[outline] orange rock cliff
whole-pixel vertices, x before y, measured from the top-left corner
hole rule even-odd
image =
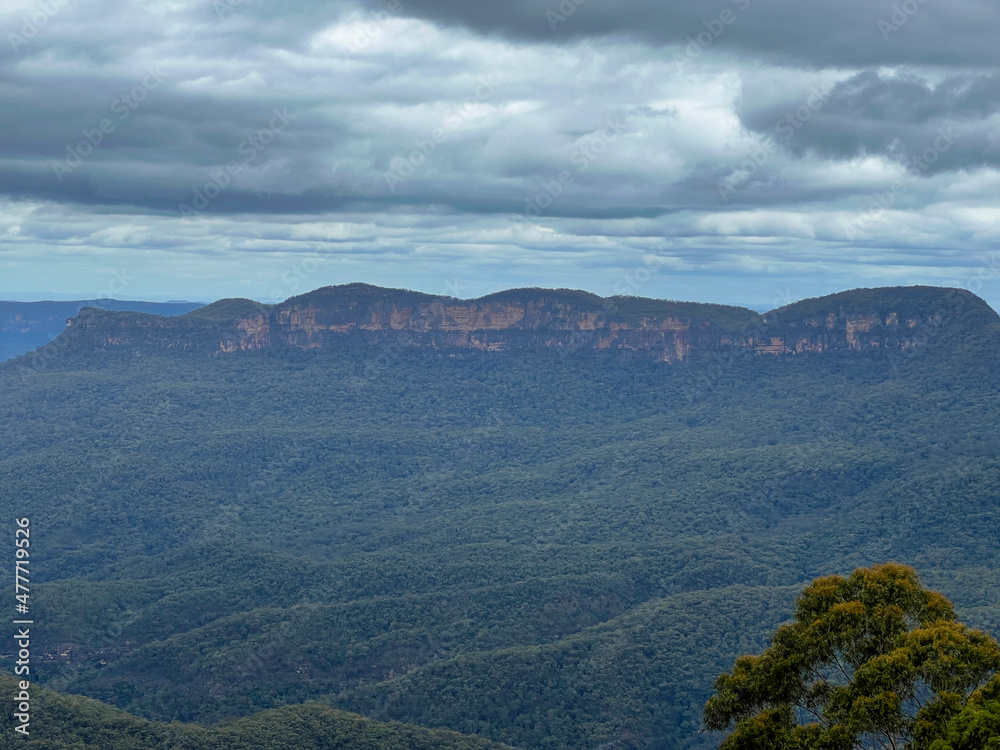
[[[322,288],[270,306],[243,299],[222,300],[182,316],[170,318],[138,313],[113,313],[87,308],[69,322],[67,333],[97,349],[154,346],[158,348],[201,351],[215,355],[277,347],[316,349],[375,343],[441,350],[507,351],[527,347],[604,350],[645,355],[666,362],[676,362],[713,352],[734,350],[776,355],[832,351],[903,350],[921,347],[963,328],[997,324],[997,315],[983,300],[964,290],[929,287],[907,287],[857,290],[803,301],[761,315],[747,308],[627,297],[602,298],[582,291],[519,289],[468,300],[355,284]]]

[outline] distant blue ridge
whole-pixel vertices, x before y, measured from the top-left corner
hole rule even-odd
[[[202,307],[202,302],[172,302],[164,303],[107,299],[91,300],[21,302],[17,301],[0,301],[0,362],[26,353],[50,342],[65,329],[67,319],[75,317],[82,307],[95,307],[112,311],[133,311],[160,315],[169,317],[181,315]]]

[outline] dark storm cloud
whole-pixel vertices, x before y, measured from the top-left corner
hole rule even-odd
[[[1000,165],[1000,73],[950,75],[936,82],[915,74],[881,74],[868,70],[839,83],[826,92],[791,92],[785,96],[769,96],[772,86],[761,80],[744,85],[740,114],[743,124],[750,130],[779,137],[799,157],[809,152],[835,159],[849,159],[866,155],[882,155],[929,173]],[[933,150],[930,161],[922,158]]]
[[[401,39],[416,46],[401,62],[393,44],[367,57],[351,57],[341,43],[295,54],[269,49],[234,49],[226,34],[191,21],[193,10],[166,24],[152,44],[146,37],[149,19],[136,22],[136,40],[114,67],[63,59],[64,40],[74,27],[62,15],[18,52],[23,63],[3,70],[7,107],[0,111],[0,190],[20,198],[94,206],[126,205],[157,212],[176,212],[185,206],[209,213],[318,213],[344,210],[389,211],[408,205],[436,205],[457,211],[493,214],[519,212],[534,183],[569,166],[580,154],[547,154],[549,130],[557,147],[606,129],[604,107],[589,106],[584,117],[571,113],[526,115],[521,125],[511,121],[506,147],[487,163],[479,152],[495,134],[481,123],[509,97],[523,98],[544,92],[545,72],[531,71],[536,83],[517,82],[503,98],[493,95],[498,84],[484,52],[468,54],[478,71],[467,73],[444,59],[420,27]],[[562,200],[550,214],[614,216],[655,214],[647,199],[608,202],[607,186],[596,176],[580,175],[581,200]],[[548,79],[554,95],[573,96],[575,91],[557,78]],[[289,121],[272,131],[275,112],[283,112]],[[251,26],[261,14],[256,7],[240,21]],[[403,168],[418,172],[398,180],[387,178]],[[602,99],[600,83],[587,94],[596,103]],[[523,134],[540,126],[547,132],[527,140]],[[429,143],[436,153],[419,154],[414,149]],[[439,144],[429,140],[438,129],[446,131]],[[39,64],[43,58],[55,59],[57,66]],[[189,55],[193,38],[200,56]],[[223,23],[233,23],[240,6]],[[378,15],[361,18],[369,26]],[[643,109],[651,117],[660,115],[649,107]],[[209,44],[214,35],[226,43]]]
[[[207,213],[394,211],[416,204],[475,214],[522,214],[565,171],[571,177],[541,214],[547,217],[647,217],[718,204],[718,180],[731,169],[728,142],[737,138],[703,116],[700,125],[677,103],[702,92],[658,92],[671,65],[682,62],[680,73],[710,76],[720,50],[783,56],[816,66],[854,46],[853,61],[905,46],[938,17],[939,5],[914,1],[913,12],[878,30],[879,14],[892,16],[892,8],[852,2],[820,7],[747,0],[706,3],[531,2],[471,4],[378,2],[364,12],[347,4],[301,3],[290,7],[260,0],[217,0],[173,6],[169,11],[141,10],[121,0],[58,5],[59,9],[36,35],[3,47],[0,77],[6,106],[0,112],[0,190],[22,198],[90,205],[128,205],[165,214],[200,201]],[[940,128],[955,128],[962,136],[935,164],[934,171],[994,163],[989,117],[995,108],[997,76],[956,74],[934,87],[914,75],[888,79],[864,72],[834,85],[820,107],[787,143],[789,156],[849,159],[866,152],[900,160],[925,151]],[[745,128],[765,135],[798,101],[755,82],[753,69],[734,58],[725,65],[743,78],[739,114]],[[739,204],[836,196],[852,188],[781,184],[784,162],[774,157],[756,175],[776,175],[731,199]],[[405,25],[408,14],[537,40],[540,44],[474,51],[485,43],[466,33]],[[622,40],[582,51],[543,43],[609,31],[658,40],[654,47]],[[607,117],[622,117],[628,111],[621,140],[599,154],[586,152]],[[254,139],[267,131],[274,111],[288,112],[293,121],[258,149]],[[415,153],[458,110],[460,125],[423,155]],[[981,6],[950,5],[949,22],[961,27]],[[500,73],[507,82],[475,102],[481,79]],[[320,32],[346,22],[335,43],[325,43]],[[942,53],[942,43],[924,48],[929,59]],[[661,52],[659,41],[678,41],[680,46]],[[712,101],[721,118],[728,102]],[[7,26],[20,34],[15,15]],[[414,172],[396,180],[396,169]],[[461,58],[442,50],[464,49]]]
[[[842,0],[822,3],[785,0],[675,0],[496,0],[489,2],[468,2],[464,0],[416,0],[407,6],[414,14],[441,23],[465,26],[478,32],[541,42],[563,41],[621,33],[661,44],[686,44],[702,32],[714,33],[718,45],[754,57],[811,67],[852,67],[887,64],[990,66],[997,62],[996,40],[1000,34],[1000,15],[988,0],[897,0],[893,2],[872,2],[868,0]],[[717,22],[724,12],[733,18],[720,27]]]
[[[376,0],[369,3],[185,0],[162,4],[104,0],[6,0],[0,10],[0,262],[4,270],[45,257],[80,273],[118,252],[153,276],[175,263],[209,295],[249,255],[266,293],[299,256],[330,252],[349,279],[384,280],[366,262],[406,257],[405,281],[454,272],[503,276],[508,286],[550,283],[608,289],[653,249],[671,273],[792,276],[835,266],[838,279],[864,268],[863,281],[908,279],[930,282],[949,276],[927,260],[941,247],[957,248],[963,263],[997,238],[997,130],[996,13],[983,3],[906,0],[824,3],[729,0],[625,3],[599,0],[502,3]],[[943,132],[956,135],[925,170],[911,166]],[[912,173],[888,211],[872,202],[907,174]]]

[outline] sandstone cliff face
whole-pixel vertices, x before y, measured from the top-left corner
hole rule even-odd
[[[396,303],[390,298],[367,299],[329,305],[312,302],[289,302],[265,319],[261,317],[236,323],[238,328],[249,331],[240,347],[255,348],[277,343],[306,349],[333,346],[347,334],[355,334],[367,341],[404,341],[409,345],[439,349],[462,348],[496,351],[529,346],[645,350],[665,360],[683,359],[692,346],[718,346],[725,332],[709,320],[685,319],[669,315],[638,317],[632,320],[618,319],[612,306],[580,308],[566,301],[541,296],[524,300],[474,300],[468,301],[433,299],[411,303]],[[748,310],[749,321],[757,316]]]
[[[461,300],[358,285],[324,288],[271,307],[243,300],[227,300],[178,318],[85,310],[70,323],[96,348],[152,346],[219,354],[279,347],[314,349],[349,346],[354,343],[451,350],[501,351],[534,347],[632,352],[670,363],[721,351],[741,351],[777,355],[835,351],[903,350],[923,346],[944,331],[969,322],[971,314],[979,324],[995,322],[998,316],[981,300],[966,292],[920,287],[886,290],[861,290],[798,303],[762,316],[743,308],[626,298],[603,299],[585,293],[556,290],[516,290],[474,300]]]

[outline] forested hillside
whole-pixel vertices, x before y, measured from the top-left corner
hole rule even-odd
[[[6,518],[31,516],[38,675],[49,688],[92,696],[150,720],[215,723],[310,699],[370,717],[458,731],[525,748],[713,748],[721,736],[701,732],[701,711],[715,678],[740,654],[760,652],[777,625],[792,616],[794,595],[812,578],[891,559],[912,564],[926,584],[950,597],[967,623],[1000,633],[997,422],[1000,417],[1000,334],[994,312],[972,297],[958,315],[940,293],[886,293],[814,302],[773,324],[789,331],[849,308],[889,318],[900,299],[919,313],[919,345],[764,354],[721,349],[714,356],[668,363],[618,350],[539,346],[496,351],[405,346],[348,337],[318,349],[276,347],[219,354],[162,346],[92,347],[80,336],[40,364],[22,358],[0,366],[0,503]]]
[[[67,319],[75,317],[84,306],[88,307],[120,311],[129,310],[163,316],[182,315],[201,307],[200,303],[179,302],[175,303],[158,303],[102,299],[83,301],[52,301],[32,302],[0,301],[0,362],[26,353],[51,342],[65,329]]]
[[[271,710],[212,729],[194,725],[156,722],[140,719],[90,699],[34,689],[33,711],[27,737],[15,734],[13,718],[6,712],[0,718],[0,748],[35,748],[47,750],[107,749],[122,750],[150,750],[162,748],[173,750],[333,750],[503,750],[503,745],[446,731],[434,731],[397,723],[386,724],[314,704]],[[5,697],[17,692],[14,677],[0,673],[0,689]]]

